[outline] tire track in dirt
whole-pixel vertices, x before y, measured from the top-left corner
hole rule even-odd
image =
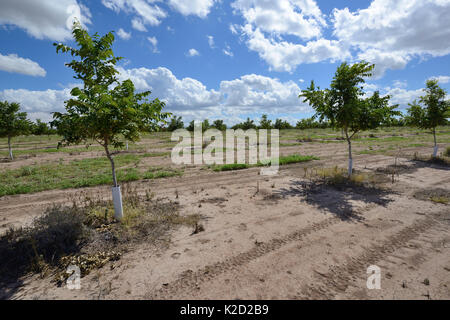
[[[213,279],[222,274],[231,271],[236,270],[240,267],[281,248],[286,245],[292,242],[299,241],[310,234],[327,228],[342,221],[339,217],[331,217],[320,222],[314,223],[306,227],[282,237],[273,239],[267,242],[259,243],[249,250],[211,265],[208,265],[194,272],[190,270],[186,271],[179,275],[179,278],[171,283],[165,285],[154,293],[148,293],[144,299],[168,299],[175,297],[179,294],[187,294],[191,291],[196,290],[202,284]]]
[[[332,266],[327,273],[319,273],[315,274],[315,285],[310,285],[304,289],[301,296],[296,297],[296,299],[333,299],[337,294],[345,292],[352,282],[352,278],[359,274],[369,266],[375,264],[381,260],[386,260],[389,256],[393,255],[395,251],[405,246],[408,242],[417,238],[425,232],[442,223],[442,219],[446,213],[435,214],[424,219],[417,220],[411,225],[402,229],[395,234],[389,237],[380,244],[371,246],[365,249],[363,253],[356,257],[351,258],[345,263],[338,266]]]

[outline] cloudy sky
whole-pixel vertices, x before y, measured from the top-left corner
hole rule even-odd
[[[297,97],[313,78],[322,87],[328,86],[336,68],[342,61],[355,62],[363,59],[376,64],[375,74],[365,87],[368,93],[377,90],[392,96],[392,102],[400,104],[402,108],[419,96],[426,80],[430,78],[438,78],[442,86],[450,92],[450,0],[317,0],[57,0],[0,0],[0,100],[18,101],[33,119],[51,120],[51,112],[64,110],[64,102],[70,95],[70,89],[77,84],[72,71],[63,65],[71,58],[63,54],[57,55],[52,43],[56,41],[72,45],[70,27],[74,19],[78,19],[91,33],[115,31],[116,37],[114,48],[116,55],[124,57],[118,67],[122,79],[131,78],[139,90],[152,90],[152,96],[166,101],[168,110],[182,116],[186,122],[195,119],[225,119],[229,125],[247,117],[260,118],[261,113],[268,113],[270,118],[281,117],[295,124],[297,119],[312,116],[312,110]]]

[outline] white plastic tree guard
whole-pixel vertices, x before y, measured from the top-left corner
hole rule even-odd
[[[112,194],[114,207],[115,213],[115,218],[120,221],[123,217],[123,208],[121,191],[120,186],[116,187],[113,187],[112,190]]]
[[[433,157],[436,158],[437,156],[438,150],[438,146],[435,146],[434,148]]]

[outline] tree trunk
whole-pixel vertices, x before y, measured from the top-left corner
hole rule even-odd
[[[352,155],[352,150],[351,139],[348,139],[349,153],[348,171],[348,176],[351,177],[352,173],[353,162]]]
[[[434,146],[433,157],[435,158],[437,157],[438,149],[436,135],[436,130],[434,127],[433,131],[434,141]]]
[[[118,187],[116,174],[115,167],[114,159],[113,158],[109,151],[108,147],[105,147],[106,154],[111,164],[112,172],[113,181],[114,187]]]
[[[114,209],[115,214],[115,218],[120,221],[123,217],[123,209],[122,196],[120,188],[118,185],[117,180],[114,160],[108,149],[107,145],[105,143],[105,148],[106,154],[111,164],[113,180],[114,185],[112,189],[112,194]]]
[[[8,140],[9,156],[11,161],[15,160],[14,159],[12,149],[11,142],[11,138],[12,137],[8,136]]]
[[[348,146],[349,155],[348,170],[348,176],[351,177],[352,173],[353,162],[352,155],[351,137],[349,137],[348,133],[348,129],[346,128],[344,128],[345,134],[346,140],[347,138]]]

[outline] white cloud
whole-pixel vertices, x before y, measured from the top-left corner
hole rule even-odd
[[[389,88],[389,87],[385,89],[383,93],[391,96],[390,103],[391,105],[398,104],[399,104],[399,108],[404,110],[404,109],[408,108],[408,103],[412,103],[413,101],[417,99],[424,94],[423,89],[412,90],[408,90],[404,88]]]
[[[10,89],[0,91],[0,100],[6,100],[20,103],[22,110],[28,112],[28,116],[32,120],[39,118],[44,121],[48,121],[52,119],[51,112],[62,112],[65,110],[64,105],[64,101],[70,99],[70,89],[56,90],[34,91],[23,89],[14,90]]]
[[[211,49],[215,48],[215,46],[214,37],[210,35],[207,35],[208,43]]]
[[[192,48],[187,52],[186,56],[187,55],[189,57],[199,56],[200,54],[196,49]]]
[[[132,15],[133,17],[131,21],[133,29],[143,32],[147,31],[147,26],[156,26],[160,25],[163,19],[167,18],[168,13],[157,4],[164,1],[158,0],[102,0],[102,4],[106,7],[118,13],[121,12]],[[188,1],[182,0],[169,0],[166,1],[171,8],[179,12],[183,15],[194,15],[204,19],[208,15],[211,9],[214,4],[214,0],[192,0]]]
[[[407,88],[408,84],[407,80],[394,80],[393,82],[394,88]]]
[[[16,73],[33,76],[46,77],[46,71],[37,63],[29,59],[19,57],[17,54],[2,55],[0,52],[0,70],[12,73]]]
[[[230,24],[230,26],[229,27],[232,34],[238,34],[238,32],[239,26],[235,24]]]
[[[161,67],[154,69],[140,68],[128,69],[119,66],[119,80],[131,79],[139,92],[148,90],[152,92],[150,98],[159,98],[167,104],[167,110],[183,116],[185,122],[195,119],[207,118],[212,119],[223,118],[228,124],[240,121],[250,113],[282,113],[286,115],[293,115],[299,112],[308,112],[312,110],[297,97],[300,92],[299,86],[292,81],[282,82],[277,79],[253,74],[229,81],[222,81],[218,90],[209,89],[202,83],[196,79],[188,78],[178,79],[169,69]],[[64,111],[64,101],[70,99],[70,88],[59,90],[31,91],[23,89],[15,90],[11,89],[0,91],[0,100],[18,101],[33,120],[37,118],[47,121],[51,119],[51,113],[57,111]]]
[[[233,57],[234,55],[229,45],[227,45],[226,48],[223,49],[223,53],[228,56]]]
[[[436,77],[432,77],[429,79],[436,80],[441,84],[445,84],[450,82],[450,76],[434,76]]]
[[[250,50],[256,51],[272,70],[293,72],[301,63],[314,63],[329,60],[366,60],[377,65],[373,75],[377,78],[381,78],[387,70],[397,70],[405,68],[408,63],[415,58],[423,59],[450,54],[450,18],[450,0],[373,0],[367,8],[352,12],[348,9],[335,9],[331,15],[331,27],[327,24],[326,17],[321,11],[315,0],[281,0],[277,1],[235,0],[232,4],[235,14],[241,14],[245,21],[244,26],[230,25],[230,29],[233,34],[242,33]],[[333,38],[324,38],[324,30],[333,28]]]
[[[147,30],[144,24],[141,19],[135,18],[133,19],[132,20],[132,26],[135,30],[143,32],[146,32]]]
[[[302,63],[314,63],[326,60],[341,60],[352,57],[347,45],[343,45],[340,41],[323,39],[322,32],[327,25],[325,18],[315,0],[291,0],[269,1],[243,0],[237,0],[231,4],[236,13],[240,13],[244,18],[246,22],[244,26],[229,25],[232,33],[237,33],[238,29],[247,40],[246,42],[249,49],[257,52],[261,58],[269,65],[270,70],[292,72]],[[295,36],[298,40],[285,40],[285,36]]]
[[[120,28],[117,33],[117,34],[121,39],[128,40],[131,38],[131,33],[127,32],[121,28]]]
[[[269,64],[270,68],[276,71],[282,71],[293,72],[298,65],[305,63],[314,63],[326,60],[336,61],[351,57],[350,53],[340,42],[333,40],[320,39],[309,42],[305,45],[271,39],[266,38],[264,34],[259,29],[253,30],[252,26],[248,24],[242,29],[244,34],[248,36],[247,45],[252,50],[258,52],[259,56]]]
[[[375,69],[373,73],[374,78],[378,79],[382,77],[388,69],[395,70],[399,70],[405,68],[408,63],[412,58],[406,55],[401,52],[384,52],[380,50],[376,49],[369,49],[369,50],[358,53],[358,60],[364,60],[375,64]]]
[[[413,102],[415,100],[420,98],[424,93],[423,89],[411,90],[406,89],[406,81],[397,80],[393,82],[393,87],[381,87],[377,85],[368,83],[364,84],[364,89],[367,97],[372,95],[375,91],[379,91],[382,96],[388,95],[392,98],[389,100],[390,105],[399,105],[399,110],[404,111],[408,108],[408,104]]]
[[[127,79],[131,79],[138,90],[148,90],[152,91],[152,96],[158,97],[166,102],[168,107],[172,110],[188,109],[192,111],[204,108],[218,106],[221,98],[221,94],[214,90],[209,90],[200,82],[191,78],[177,79],[169,69],[161,67],[154,69],[141,68],[133,69],[127,69],[119,68],[120,76],[122,80]]]
[[[157,41],[156,37],[147,37],[148,42],[149,41],[153,48],[153,53],[157,53],[159,52],[157,47],[158,43],[158,39]]]
[[[89,24],[91,15],[88,9],[76,0],[61,0],[57,1],[49,0],[2,0],[0,3],[0,25],[8,24],[15,25],[27,31],[28,34],[38,39],[49,39],[58,41],[62,41],[71,37],[71,28],[74,21],[78,19],[83,25]]]
[[[202,18],[206,17],[210,12],[211,9],[214,4],[214,0],[188,0],[190,1],[182,0],[168,0],[169,5],[179,12],[184,15],[195,15]]]
[[[351,45],[360,52],[357,58],[365,59],[377,64],[376,76],[381,77],[387,69],[403,69],[409,61],[418,56],[423,57],[430,56],[442,56],[450,53],[450,18],[450,0],[373,0],[368,8],[352,12],[347,8],[341,10],[335,9],[333,13],[334,34],[338,39]]]
[[[298,97],[301,90],[297,84],[293,81],[283,82],[277,79],[254,74],[250,74],[231,81],[222,81],[220,87],[220,92],[225,96],[224,105],[235,109],[244,110],[248,112],[292,113],[310,110],[309,106],[303,103]]]
[[[323,15],[314,0],[302,0],[298,1],[294,0],[263,1],[251,0],[237,0],[231,4],[236,12],[240,12],[248,23],[265,32],[283,34],[294,35],[301,39],[306,40],[321,36],[321,27],[326,25]]]
[[[156,1],[136,0],[102,0],[103,5],[108,8],[118,13],[122,11],[135,15],[135,16],[132,20],[132,26],[137,30],[142,31],[146,31],[145,25],[156,26],[160,24],[163,19],[167,17],[167,13],[157,5],[153,3]]]

